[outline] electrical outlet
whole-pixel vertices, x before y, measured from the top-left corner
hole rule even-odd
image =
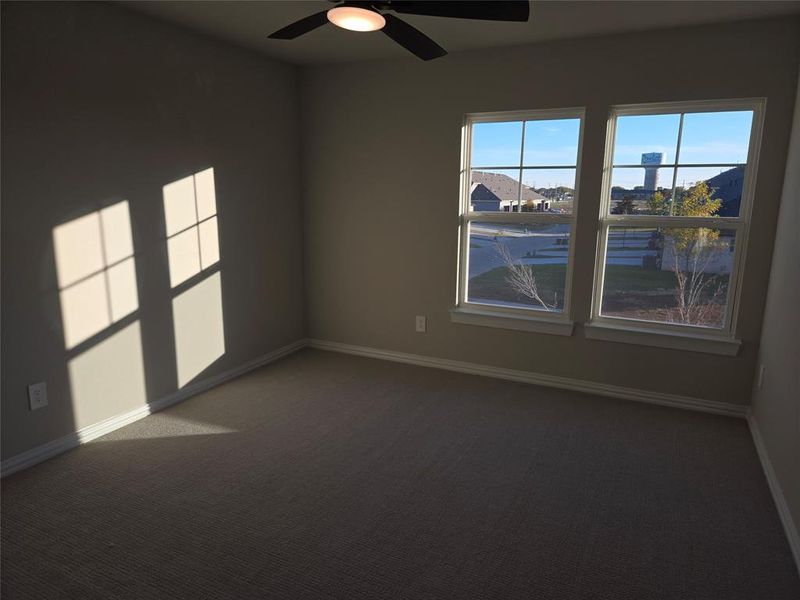
[[[757,383],[758,389],[763,389],[764,378],[765,370],[765,365],[761,364],[759,368],[758,375]]]
[[[46,382],[39,382],[28,386],[29,406],[30,410],[34,410],[45,407],[48,404]]]
[[[422,333],[426,332],[426,317],[417,315],[416,318],[416,322],[415,326],[416,332],[422,332]]]

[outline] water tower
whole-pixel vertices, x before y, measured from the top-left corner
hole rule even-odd
[[[641,156],[641,164],[645,167],[644,182],[644,190],[654,190],[658,189],[658,175],[659,167],[663,162],[664,154],[659,152],[652,152],[650,153],[643,153]]]

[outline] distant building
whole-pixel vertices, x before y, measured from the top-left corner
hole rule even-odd
[[[718,214],[725,217],[733,217],[738,216],[740,208],[742,194],[743,190],[744,166],[738,166],[725,171],[705,181],[714,197],[722,200],[722,205]]]
[[[738,216],[743,192],[744,166],[737,166],[722,172],[715,176],[705,180],[713,198],[718,198],[723,202],[717,215],[727,217]],[[633,202],[634,213],[640,210],[652,197],[654,191],[641,187],[630,189],[616,186],[611,188],[611,200],[618,203],[629,200]],[[672,196],[672,189],[657,188],[667,200]],[[678,185],[676,195],[679,202],[684,192],[682,187]],[[616,205],[612,210],[616,209]]]
[[[482,183],[472,182],[470,190],[470,202],[472,211],[490,212],[500,210],[501,199]]]
[[[493,211],[518,212],[521,205],[521,211],[545,211],[550,209],[550,200],[523,184],[520,192],[520,182],[512,177],[503,174],[477,171],[471,173],[470,202],[473,211]],[[520,196],[518,203],[518,192]]]
[[[659,166],[663,163],[664,153],[652,152],[650,153],[643,153],[641,156],[641,164],[645,166],[644,183],[644,189],[652,191],[658,189],[658,176]]]
[[[645,202],[653,197],[654,190],[650,190],[638,187],[631,189],[625,188],[618,186],[613,186],[611,192],[611,200],[621,200],[626,198],[630,198],[638,202]],[[654,191],[661,191],[664,196],[668,198],[671,194],[671,189],[666,189],[660,188]]]

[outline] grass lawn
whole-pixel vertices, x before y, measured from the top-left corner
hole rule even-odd
[[[602,304],[602,314],[610,316],[616,316],[662,322],[671,322],[675,317],[674,311],[677,305],[675,293],[677,287],[675,275],[672,271],[656,270],[648,270],[633,266],[617,265],[610,265],[606,268],[604,290]],[[716,280],[704,289],[702,297],[707,303],[713,303],[705,324],[711,326],[720,326],[724,315],[724,300],[728,282],[728,275],[718,275]],[[712,300],[718,286],[722,286],[723,293],[716,300]]]
[[[644,269],[638,266],[610,265],[606,267],[603,301],[603,314],[659,321],[666,321],[668,312],[676,306],[674,295],[676,287],[675,273],[667,270]],[[499,267],[470,279],[468,288],[470,300],[500,301],[539,306],[537,303],[515,292],[507,283],[506,267]],[[534,265],[533,270],[541,297],[547,304],[556,304],[557,308],[563,308],[566,265]],[[709,286],[704,295],[709,300],[718,286],[714,284]],[[725,290],[728,284],[728,275],[721,275],[718,280]],[[720,305],[719,318],[723,314]]]
[[[506,267],[498,267],[475,277],[469,280],[468,292],[470,300],[489,300],[511,302],[535,306],[540,306],[539,304],[514,291],[508,284],[506,280]],[[540,295],[547,304],[555,304],[559,308],[563,308],[566,269],[566,265],[537,265],[533,267]]]
[[[638,266],[618,265],[607,265],[605,273],[605,286],[604,295],[609,295],[642,291],[651,292],[662,290],[674,291],[676,285],[675,274],[669,270],[644,269]]]

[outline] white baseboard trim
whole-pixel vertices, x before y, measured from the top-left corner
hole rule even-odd
[[[37,464],[64,452],[95,439],[156,412],[162,410],[237,377],[282,358],[307,346],[307,339],[301,339],[265,354],[234,368],[191,384],[165,397],[122,414],[111,417],[83,428],[77,431],[4,460],[0,464],[0,473],[2,477],[6,476]]]
[[[751,413],[747,419],[756,450],[764,472],[790,547],[799,573],[800,575],[800,531],[794,521],[783,493],[782,488],[773,467],[756,420]]]
[[[309,339],[308,344],[314,348],[367,357],[490,377],[611,397],[742,418],[746,417],[748,408],[745,406],[700,399],[692,397],[648,391],[570,378],[484,365],[473,363],[378,349],[316,339]]]

